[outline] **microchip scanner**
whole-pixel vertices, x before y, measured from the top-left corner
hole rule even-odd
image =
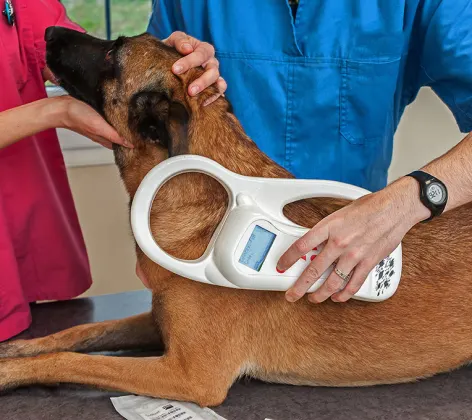
[[[305,234],[309,230],[292,222],[282,214],[284,206],[291,202],[314,197],[327,197],[354,200],[370,193],[366,190],[349,184],[335,181],[249,177],[232,172],[210,159],[195,155],[182,155],[167,159],[152,169],[145,177],[138,188],[133,200],[131,210],[131,223],[134,236],[138,245],[148,258],[175,274],[204,283],[235,288],[274,291],[285,291],[291,287],[303,271],[321,250],[322,246],[317,247],[298,261],[286,272],[278,272],[276,268],[277,261],[294,241]],[[204,254],[197,260],[183,260],[167,254],[155,241],[150,228],[150,214],[153,201],[160,187],[174,176],[190,172],[203,173],[216,179],[224,186],[229,196],[228,210],[218,226]],[[401,278],[402,254],[401,243],[392,253],[374,268],[361,288],[355,295],[354,299],[376,302],[388,299],[395,293]],[[333,269],[331,266],[308,291],[312,292],[319,288]]]

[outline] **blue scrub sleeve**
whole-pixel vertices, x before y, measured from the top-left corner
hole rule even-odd
[[[472,132],[472,0],[425,0],[422,9],[424,21],[423,32],[424,39],[421,57],[421,71],[422,85],[430,86],[449,108],[453,114],[461,131],[465,133]]]
[[[170,34],[176,30],[175,20],[173,16],[173,9],[172,0],[153,0],[152,8],[152,12],[148,26],[147,32],[159,39],[163,39],[167,38]]]

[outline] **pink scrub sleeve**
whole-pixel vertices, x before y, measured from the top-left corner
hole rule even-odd
[[[64,161],[55,130],[48,130],[25,139],[0,151],[0,341],[10,338],[29,327],[31,320],[29,303],[44,300],[66,300],[80,295],[90,287],[92,281],[86,249],[69,185]],[[68,19],[61,3],[56,0],[12,0],[18,20],[14,26],[9,26],[4,16],[0,16],[0,112],[47,97],[41,72],[45,64],[45,44],[43,38],[45,29],[53,24],[83,30]]]

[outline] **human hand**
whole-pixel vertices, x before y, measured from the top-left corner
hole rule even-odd
[[[69,129],[80,134],[105,147],[111,150],[113,143],[132,148],[133,146],[125,140],[120,137],[113,127],[106,122],[94,109],[85,103],[73,98],[69,96],[62,96],[55,98],[60,105],[61,109],[61,122],[60,127]]]
[[[42,75],[44,82],[45,82],[49,81],[55,85],[58,85],[58,83],[54,75],[50,69],[46,66],[42,71]]]
[[[181,74],[192,68],[202,66],[205,70],[203,75],[191,83],[188,89],[189,95],[195,96],[208,87],[216,83],[219,93],[205,101],[204,106],[208,105],[224,94],[227,88],[227,84],[220,75],[219,70],[219,63],[215,56],[215,50],[213,46],[208,43],[200,41],[180,31],[175,31],[166,39],[162,41],[172,47],[185,56],[174,63],[172,70],[175,74]]]
[[[398,246],[407,232],[418,222],[428,217],[428,211],[419,201],[419,188],[415,180],[408,178],[403,178],[383,190],[363,197],[326,217],[302,237],[293,243],[280,259],[278,265],[279,270],[287,270],[300,258],[319,245],[324,244],[322,251],[313,260],[293,286],[286,293],[286,299],[291,302],[298,301],[334,262],[337,269],[350,277],[345,281],[333,270],[321,287],[307,297],[313,303],[320,303],[331,297],[334,302],[344,302],[350,299],[361,287],[372,269]]]

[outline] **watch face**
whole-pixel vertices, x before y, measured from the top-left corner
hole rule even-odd
[[[433,182],[427,188],[426,193],[429,200],[431,202],[435,205],[440,205],[444,203],[446,199],[446,193],[444,189],[440,184]]]

